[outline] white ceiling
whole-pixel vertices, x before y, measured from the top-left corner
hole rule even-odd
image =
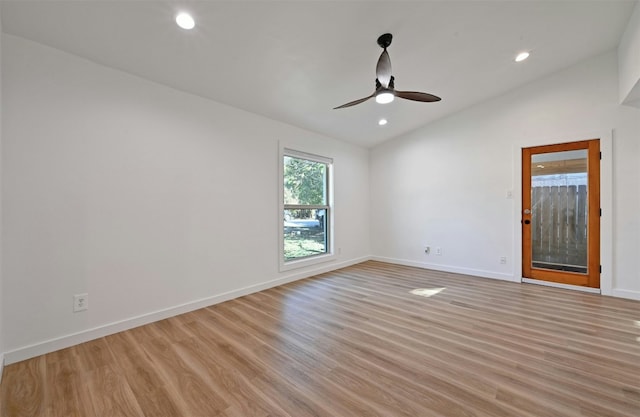
[[[366,147],[370,147],[526,83],[616,47],[636,1],[407,1],[113,1],[109,0],[41,1],[1,1],[2,28],[5,33],[21,36],[163,84],[277,120]],[[372,100],[348,109],[332,110],[335,106],[369,95],[374,91],[375,67],[380,51],[376,38],[387,31],[395,36],[389,50],[397,89],[429,92],[444,98],[439,103],[422,103],[400,100],[383,106]],[[180,9],[193,13],[197,27],[190,32],[178,28],[172,19]],[[530,60],[518,64],[513,61],[516,52],[531,50]],[[381,116],[390,120],[383,128],[376,124]]]

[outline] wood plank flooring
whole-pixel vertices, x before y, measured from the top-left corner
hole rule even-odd
[[[590,417],[640,417],[640,302],[525,284],[517,284],[386,264],[371,261],[251,295],[8,366],[0,390],[0,415],[8,417],[126,416],[167,417],[383,416]],[[422,295],[411,294],[411,290],[423,289]]]

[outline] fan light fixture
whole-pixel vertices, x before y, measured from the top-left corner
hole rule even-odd
[[[195,22],[192,16],[186,12],[182,12],[177,15],[175,19],[177,25],[182,28],[186,30],[189,30],[194,28],[195,26]]]
[[[375,99],[377,103],[382,104],[386,104],[392,102],[394,99],[394,95],[390,92],[386,91],[380,92],[382,93],[377,94]]]
[[[387,119],[386,119],[383,118],[378,121],[378,125],[383,126],[387,124],[388,123]]]
[[[515,59],[515,62],[521,62],[527,59],[529,56],[530,55],[529,52],[522,52],[518,54]]]
[[[376,103],[384,104],[392,102],[396,96],[402,99],[410,100],[420,102],[436,102],[441,100],[441,98],[431,94],[413,91],[399,91],[395,89],[394,77],[392,74],[391,62],[387,49],[390,45],[392,40],[392,36],[389,32],[380,36],[377,41],[378,44],[383,50],[377,62],[376,69],[375,89],[373,93],[368,96],[342,105],[333,109],[340,109],[353,106],[364,102],[375,97]]]

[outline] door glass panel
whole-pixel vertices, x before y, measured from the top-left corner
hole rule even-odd
[[[580,150],[535,154],[531,155],[531,226],[532,268],[537,268],[582,273],[587,273],[588,235],[587,162],[588,150]]]

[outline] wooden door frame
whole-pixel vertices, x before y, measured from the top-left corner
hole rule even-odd
[[[520,221],[522,210],[522,148],[579,141],[589,138],[599,138],[602,157],[600,164],[601,187],[600,194],[602,213],[601,221],[600,252],[602,271],[600,278],[600,293],[604,295],[611,295],[632,298],[632,294],[628,294],[621,290],[613,289],[613,148],[613,132],[609,130],[604,131],[568,133],[558,135],[542,135],[534,137],[530,133],[528,137],[517,141],[512,147],[512,189],[507,190],[506,198],[512,200],[513,249],[511,262],[513,281],[518,282],[523,282],[522,271],[522,230]],[[576,287],[568,285],[551,283],[545,283],[545,285],[575,289],[584,289],[587,287]]]
[[[531,213],[521,213],[522,222],[522,261],[523,277],[559,283],[578,285],[586,287],[600,289],[600,214],[601,210],[600,199],[600,138],[593,138],[580,141],[523,148],[522,153],[522,191],[531,180],[531,163],[524,163],[525,158],[529,158],[533,154],[541,154],[577,150],[586,150],[588,157],[588,187],[587,202],[588,212],[587,217],[588,241],[587,274],[574,272],[558,271],[531,267],[531,255],[532,249],[530,238],[531,226],[525,222],[531,220]],[[532,208],[531,195],[522,194],[522,208]]]

